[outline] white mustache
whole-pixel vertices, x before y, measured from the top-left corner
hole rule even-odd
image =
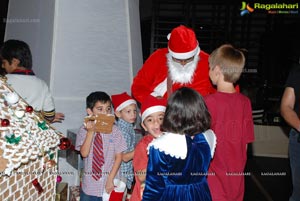
[[[181,64],[174,61],[173,60],[170,54],[167,55],[168,62],[168,66],[170,75],[172,79],[173,83],[179,83],[184,84],[191,83],[193,79],[193,76],[199,60],[199,56],[197,54],[194,59],[194,60],[190,62],[183,66]]]

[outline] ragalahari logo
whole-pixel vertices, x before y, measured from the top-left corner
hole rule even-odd
[[[240,15],[243,16],[250,13],[254,11],[255,10],[251,7],[250,6],[250,5],[243,1],[242,4],[242,6],[240,10],[241,10]]]

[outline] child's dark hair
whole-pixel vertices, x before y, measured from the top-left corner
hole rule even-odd
[[[3,76],[5,76],[7,74],[5,69],[4,68],[0,68],[0,77]],[[0,54],[0,64],[2,64],[2,59]]]
[[[101,91],[95,91],[97,92],[93,92],[87,96],[86,101],[86,108],[88,108],[92,110],[96,103],[99,101],[102,103],[106,103],[108,102],[112,103],[111,102],[110,96],[106,93]]]
[[[11,64],[13,59],[14,58],[19,60],[20,61],[19,66],[28,69],[32,69],[32,55],[28,44],[22,41],[18,40],[7,40],[3,45],[0,51],[0,54],[2,58],[8,60],[9,64]]]
[[[211,121],[211,117],[209,113],[206,105],[201,95],[196,91],[190,88],[183,87],[174,92],[169,99],[164,118],[162,128],[165,131],[174,133],[185,134],[192,136],[199,133],[203,132],[210,128]]]

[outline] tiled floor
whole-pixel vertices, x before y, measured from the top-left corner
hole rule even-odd
[[[251,172],[250,176],[245,176],[245,194],[244,201],[288,201],[292,188],[290,171],[289,160],[285,158],[280,158],[258,157],[249,157],[248,160],[245,172]]]

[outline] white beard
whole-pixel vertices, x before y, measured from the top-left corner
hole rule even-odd
[[[173,82],[173,83],[177,83],[184,84],[191,83],[193,79],[193,76],[199,60],[199,56],[197,55],[195,55],[194,60],[190,62],[183,66],[181,64],[174,61],[173,60],[171,55],[169,54],[167,54],[168,65],[169,73]]]

